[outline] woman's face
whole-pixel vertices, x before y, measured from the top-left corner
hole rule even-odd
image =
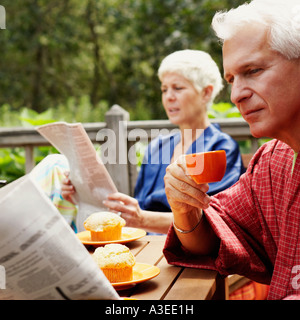
[[[162,97],[162,103],[169,119],[172,123],[180,126],[193,127],[195,123],[200,122],[206,117],[206,107],[208,100],[209,100],[205,89],[200,93],[196,90],[193,84],[181,75],[173,72],[171,73],[167,73],[163,76],[161,85]]]

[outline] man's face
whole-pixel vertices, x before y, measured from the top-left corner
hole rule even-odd
[[[235,35],[230,39],[225,41],[223,48],[223,58],[225,78],[232,86],[231,91],[231,100],[237,106],[243,117],[249,124],[252,135],[256,137],[268,137],[280,139],[288,143],[292,135],[299,134],[300,120],[300,59],[294,60],[288,60],[280,54],[270,49],[267,36],[267,31],[261,26],[246,26],[242,31]]]

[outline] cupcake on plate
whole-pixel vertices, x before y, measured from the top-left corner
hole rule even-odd
[[[95,251],[92,256],[94,260],[100,268],[111,283],[124,282],[133,280],[133,267],[136,261],[134,256],[127,246],[120,244],[108,244],[103,247],[98,247]]]
[[[116,240],[120,240],[122,236],[122,229],[126,224],[125,220],[116,214],[111,212],[96,212],[89,216],[84,222],[84,228],[89,231],[90,231],[91,235],[91,241],[103,241]]]

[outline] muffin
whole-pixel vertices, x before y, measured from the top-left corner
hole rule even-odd
[[[120,240],[122,235],[122,229],[126,224],[125,220],[116,214],[111,212],[96,212],[89,216],[84,222],[84,228],[89,231],[90,231],[91,235],[91,241],[103,241],[116,240]]]
[[[133,267],[135,264],[135,258],[134,256],[127,246],[120,244],[108,244],[103,247],[98,247],[95,251],[92,256],[94,260],[100,268],[111,283],[130,281],[133,279]]]

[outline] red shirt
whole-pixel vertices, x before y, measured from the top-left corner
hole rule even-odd
[[[197,256],[189,254],[181,245],[173,229],[170,228],[164,250],[168,263],[192,267],[217,270],[222,275],[238,273],[258,282],[270,284],[270,289],[268,299],[279,299],[300,297],[300,240],[299,236],[300,226],[300,160],[298,156],[292,175],[292,169],[294,154],[293,150],[287,145],[277,140],[272,140],[261,147],[251,161],[246,172],[234,186],[212,197],[210,208],[204,211],[206,217],[220,240],[220,249],[217,257]]]

